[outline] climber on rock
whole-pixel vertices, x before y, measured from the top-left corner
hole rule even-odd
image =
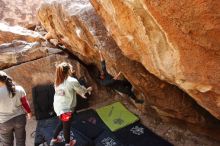
[[[109,87],[119,92],[126,94],[132,99],[136,102],[135,103],[141,104],[145,102],[144,101],[140,99],[137,99],[133,92],[132,91],[132,85],[126,80],[119,80],[118,78],[121,74],[121,72],[120,72],[114,77],[107,72],[105,60],[104,61],[103,56],[101,50],[99,50],[100,57],[101,63],[101,67],[102,69],[100,73],[99,78],[98,80],[100,84],[104,86]]]

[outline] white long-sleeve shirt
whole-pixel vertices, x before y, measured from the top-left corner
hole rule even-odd
[[[76,98],[76,93],[77,93],[83,96],[87,93],[87,89],[83,86],[80,85],[77,79],[74,78],[69,76],[63,83],[56,87],[55,88],[54,102],[53,107],[54,105],[54,111],[56,112],[57,116],[59,116],[64,113],[69,112],[73,112],[74,109],[77,103]]]

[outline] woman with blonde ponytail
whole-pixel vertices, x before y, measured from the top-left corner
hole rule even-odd
[[[26,122],[25,111],[30,119],[32,115],[29,104],[26,98],[26,94],[23,88],[20,86],[14,84],[11,77],[8,76],[5,72],[1,71],[0,72],[0,143],[4,146],[13,146],[14,142],[13,140],[15,135],[16,142],[16,146],[25,146],[26,133],[25,128]]]
[[[60,140],[57,137],[62,129],[63,130],[65,141],[65,146],[73,146],[76,142],[76,140],[70,140],[70,133],[71,123],[73,115],[74,109],[77,103],[76,98],[76,93],[77,93],[82,96],[80,97],[86,98],[85,95],[88,91],[89,94],[92,90],[92,87],[86,88],[83,86],[81,86],[76,78],[72,77],[71,76],[72,71],[72,67],[69,63],[63,62],[56,67],[55,80],[55,85],[54,106],[54,110],[59,118],[60,122],[57,127],[53,136],[53,138],[50,143],[50,146],[52,146]]]

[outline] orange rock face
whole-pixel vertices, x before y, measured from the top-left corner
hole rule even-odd
[[[202,132],[215,138],[220,139],[218,132],[220,128],[215,122],[219,122],[200,107],[196,103],[192,98],[175,86],[167,83],[168,82],[177,85],[189,94],[201,105],[211,112],[214,116],[218,117],[217,111],[219,107],[215,107],[217,102],[209,102],[209,96],[207,96],[208,101],[200,103],[196,100],[202,97],[218,87],[217,78],[214,82],[216,83],[210,90],[209,86],[201,86],[202,92],[198,90],[194,93],[194,90],[197,85],[207,85],[205,84],[195,84],[194,80],[187,80],[184,70],[184,64],[181,64],[181,55],[179,46],[174,44],[169,38],[167,33],[158,23],[155,19],[146,9],[143,4],[138,1],[106,0],[92,1],[93,7],[88,0],[81,0],[72,2],[71,0],[62,1],[53,0],[42,5],[38,12],[38,18],[48,33],[47,37],[58,39],[61,43],[65,45],[70,52],[80,57],[86,63],[92,63],[100,67],[98,50],[101,50],[106,60],[108,71],[113,75],[120,71],[134,86],[137,97],[146,100],[143,106],[136,105],[141,111],[150,113],[152,110],[164,119],[174,119],[182,121],[197,128],[205,127]],[[218,73],[218,68],[215,63],[213,63]],[[97,15],[96,11],[101,15],[103,19]],[[202,77],[199,83],[204,83]],[[211,104],[208,106],[204,106],[204,103]],[[209,131],[214,129],[215,133]],[[104,23],[103,26],[102,19]],[[96,45],[99,47],[94,47]],[[216,98],[217,96],[212,96]]]
[[[39,23],[36,17],[36,13],[37,9],[40,5],[41,2],[43,2],[43,0],[5,0],[0,0],[0,22],[5,22],[11,25],[20,25],[26,27],[32,27],[30,26],[35,25],[38,23]]]
[[[120,0],[90,0],[100,16],[101,15],[104,20],[105,26],[112,35],[120,48],[127,57],[141,63],[147,70],[161,79],[176,85],[192,96],[195,101],[220,120],[220,39],[220,14],[220,1],[216,0],[206,0],[200,1],[196,0],[190,1],[186,0],[180,1],[172,1],[166,0],[162,1],[158,0],[130,0],[126,1]]]
[[[68,0],[66,1],[58,1],[50,0],[52,1],[48,1],[41,6],[38,13],[38,17],[41,22],[41,23],[46,29],[49,33],[45,37],[58,39],[59,41],[67,46],[72,46],[67,48],[72,52],[77,52],[89,58],[94,58],[96,54],[95,50],[93,48],[94,43],[95,45],[95,41],[91,33],[87,31],[88,27],[84,24],[83,19],[93,19],[91,18],[83,18],[80,16],[88,16],[86,17],[92,16],[94,12],[94,10],[92,6],[89,2],[90,1],[77,1],[73,2]],[[88,10],[93,12],[93,13],[87,15]],[[69,15],[69,12],[73,13]]]

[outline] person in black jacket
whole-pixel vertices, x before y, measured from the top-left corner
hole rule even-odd
[[[119,80],[118,78],[121,74],[121,72],[120,72],[114,77],[107,72],[106,65],[105,61],[101,52],[101,50],[99,50],[100,58],[101,62],[101,66],[102,70],[101,69],[100,75],[98,80],[101,85],[109,87],[116,90],[117,91],[121,92],[122,93],[126,94],[137,103],[140,104],[142,104],[144,101],[140,99],[136,98],[135,94],[132,91],[132,86],[129,81],[125,80]]]

